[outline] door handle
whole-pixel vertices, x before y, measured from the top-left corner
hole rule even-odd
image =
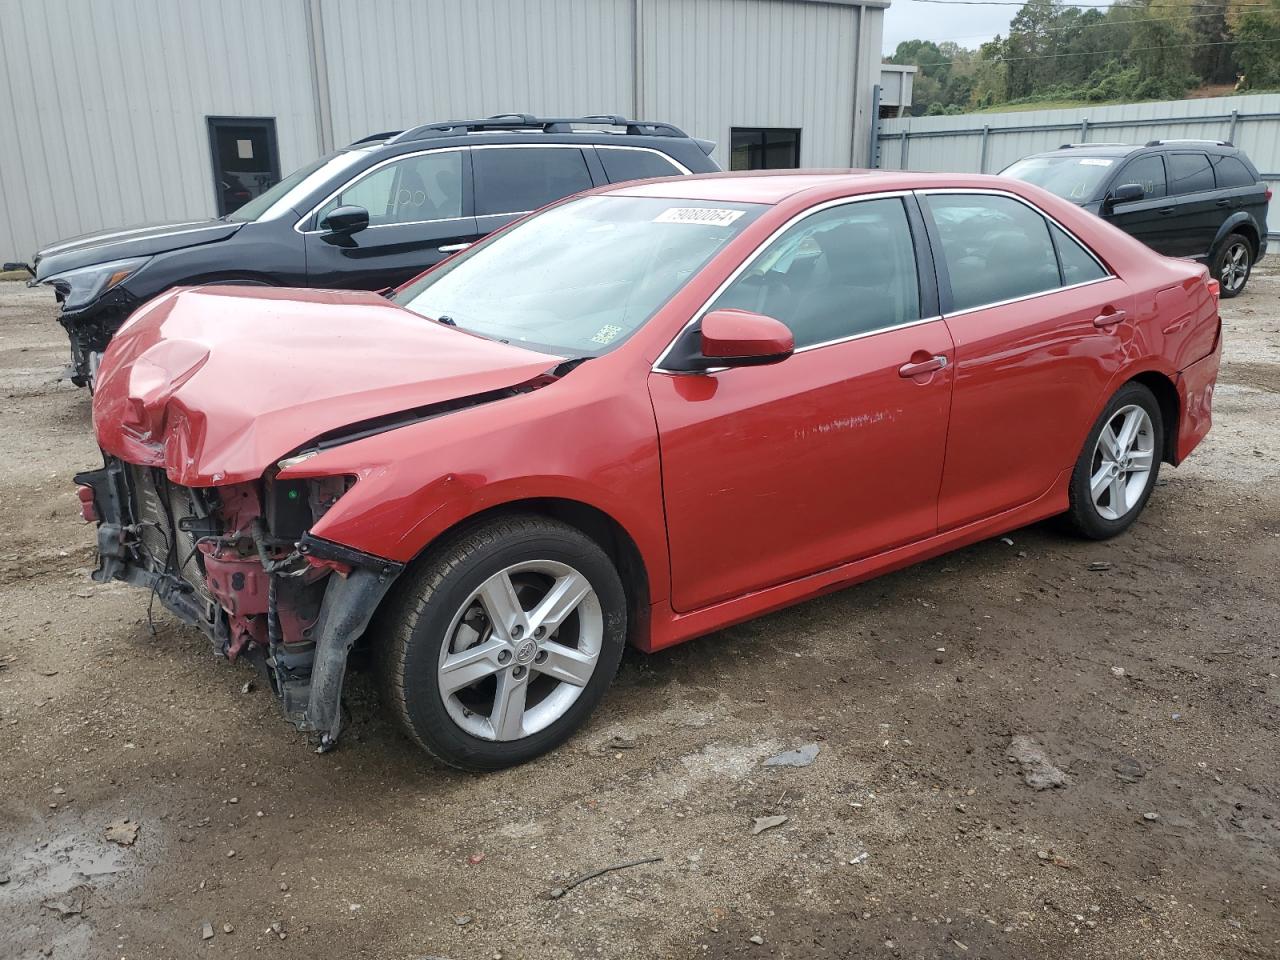
[[[1215,207],[1224,208],[1232,206],[1232,200],[1225,198],[1215,201]]]
[[[438,252],[445,253],[450,253],[460,251],[465,249],[472,245],[471,243],[457,243],[438,247]]]
[[[1158,213],[1162,215],[1170,215],[1174,213],[1176,208],[1172,206],[1167,207],[1159,208]]]
[[[1098,315],[1093,318],[1093,326],[1100,328],[1104,328],[1116,325],[1124,321],[1127,315],[1126,311],[1122,310],[1106,308]]]
[[[923,361],[906,363],[899,368],[899,375],[903,378],[910,378],[942,370],[948,365],[948,357],[944,355],[937,355]]]

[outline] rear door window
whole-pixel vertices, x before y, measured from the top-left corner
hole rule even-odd
[[[476,199],[476,216],[521,213],[534,210],[571,194],[588,189],[593,185],[582,150],[575,147],[499,147],[473,148],[472,154]]]
[[[614,147],[597,147],[597,154],[602,164],[608,179],[611,183],[640,179],[673,176],[683,173],[668,157],[655,151],[644,149],[626,149]]]
[[[1216,159],[1214,170],[1218,188],[1225,188],[1253,186],[1256,181],[1253,175],[1239,158],[1228,156],[1221,156]]]
[[[1215,179],[1207,155],[1202,153],[1172,153],[1166,157],[1168,172],[1169,195],[1173,196],[1215,189]]]
[[[1009,197],[981,194],[932,194],[923,198],[935,222],[949,276],[952,295],[952,312],[1014,300],[1058,288],[1062,285],[1057,258],[1046,219],[1025,204]]]
[[[1166,178],[1164,162],[1157,153],[1135,159],[1125,166],[1115,181],[1115,186],[1137,184],[1143,187],[1146,198],[1157,198],[1166,196]]]

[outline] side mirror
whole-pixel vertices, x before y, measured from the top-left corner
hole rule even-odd
[[[335,234],[349,235],[367,228],[369,224],[369,214],[366,208],[352,205],[343,205],[334,209],[323,218],[320,223],[320,228]]]
[[[708,312],[701,320],[701,353],[708,362],[705,366],[748,366],[778,363],[794,353],[794,338],[790,329],[774,318],[738,309],[720,309]]]
[[[1145,190],[1142,185],[1135,183],[1129,183],[1117,187],[1111,192],[1110,200],[1113,204],[1120,203],[1125,203],[1137,201],[1144,199],[1145,195]]]

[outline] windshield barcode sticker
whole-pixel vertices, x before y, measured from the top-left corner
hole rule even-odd
[[[720,226],[731,224],[743,215],[744,211],[738,210],[714,208],[689,208],[675,207],[665,210],[655,218],[655,222],[696,224]]]
[[[1114,161],[1110,159],[1098,158],[1081,158],[1079,162],[1083,165],[1110,167]]]

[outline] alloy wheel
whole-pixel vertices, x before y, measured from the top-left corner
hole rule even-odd
[[[1233,293],[1239,290],[1244,284],[1248,277],[1250,268],[1250,252],[1246,243],[1239,241],[1232,244],[1227,250],[1221,270],[1220,282],[1223,287]]]
[[[1123,518],[1140,502],[1151,479],[1155,458],[1155,431],[1149,414],[1140,406],[1133,404],[1118,409],[1101,429],[1092,457],[1090,491],[1095,509],[1102,518],[1113,521]]]
[[[604,622],[600,601],[588,578],[571,566],[556,561],[538,560],[513,564],[487,578],[457,610],[442,646],[437,674],[440,693],[450,718],[464,731],[483,740],[514,741],[544,729],[564,715],[581,694],[594,673],[603,645]]]

